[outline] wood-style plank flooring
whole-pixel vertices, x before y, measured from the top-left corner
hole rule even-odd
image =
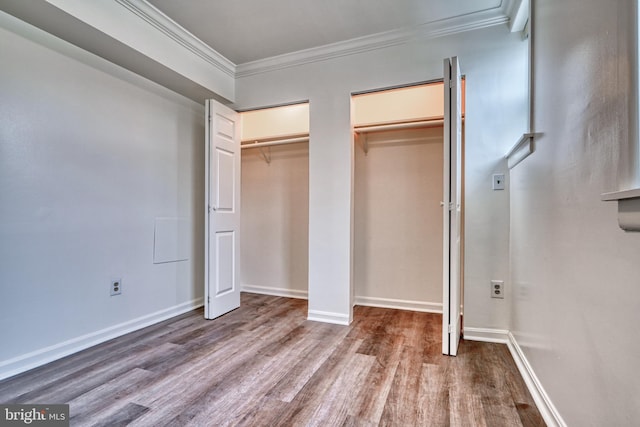
[[[0,382],[0,403],[70,403],[71,426],[222,426],[233,425],[256,426],[545,426],[505,345],[462,341],[458,357],[441,356],[441,315],[367,307],[354,307],[354,323],[350,327],[306,321],[307,301],[243,293],[241,308],[212,321],[203,320],[203,310],[197,310],[91,348],[47,365]]]

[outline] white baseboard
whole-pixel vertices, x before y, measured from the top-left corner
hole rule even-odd
[[[0,380],[4,379],[46,364],[69,355],[112,339],[160,322],[203,306],[203,298],[198,298],[193,300],[113,326],[40,349],[0,362]]]
[[[442,303],[426,302],[418,301],[383,298],[360,296],[355,296],[355,305],[396,309],[435,313],[442,313]]]
[[[521,375],[526,383],[527,387],[535,402],[538,409],[546,424],[550,427],[566,427],[565,423],[542,386],[535,373],[513,335],[510,331],[498,329],[484,328],[464,327],[464,340],[488,342],[493,343],[503,343],[507,345]]]
[[[349,315],[346,315],[341,313],[325,312],[323,311],[309,310],[307,320],[317,321],[327,323],[342,325],[349,325],[350,323]]]
[[[465,340],[486,342],[495,343],[502,343],[507,344],[509,340],[509,331],[507,330],[486,328],[464,327],[463,336]]]
[[[242,287],[242,291],[245,292],[260,294],[292,298],[303,299],[308,299],[308,292],[306,291],[283,288],[278,288],[262,286],[258,286],[245,284]]]
[[[538,409],[547,425],[550,427],[566,427],[566,424],[553,404],[551,400],[538,379],[534,371],[512,333],[508,331],[508,338],[507,345],[518,368],[535,402]]]

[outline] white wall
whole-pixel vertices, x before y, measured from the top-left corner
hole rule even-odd
[[[640,343],[637,338],[637,324],[640,307],[640,233],[624,233],[617,225],[616,203],[600,201],[600,193],[618,190],[616,179],[620,146],[625,146],[629,125],[627,121],[632,61],[627,47],[634,36],[630,24],[635,15],[634,1],[577,0],[567,1],[540,0],[533,3],[535,19],[534,28],[535,57],[534,130],[543,134],[535,140],[535,152],[511,171],[511,217],[513,305],[512,327],[514,335],[546,391],[568,426],[636,425],[640,417],[638,367]]]
[[[234,77],[235,65],[229,61],[176,23],[156,8],[144,1],[111,1],[89,2],[81,0],[9,1],[0,4],[2,10],[58,37],[190,98],[202,104],[205,99],[213,98],[225,102],[234,99],[235,82]]]
[[[242,150],[242,202],[241,227],[242,231],[241,252],[241,279],[244,290],[250,291],[300,297],[306,297],[308,288],[308,268],[309,152],[307,142],[270,147],[271,164],[265,162],[257,148]]]
[[[5,15],[0,13],[0,98],[0,325],[0,376],[86,345],[142,323],[188,309],[202,301],[203,285],[204,110],[201,106]],[[189,238],[190,260],[154,265],[154,222],[156,217],[185,217],[189,223]],[[110,280],[123,278],[123,295],[109,297]]]
[[[392,306],[418,308],[424,310],[441,311],[442,295],[443,229],[443,213],[441,205],[443,186],[443,130],[441,126],[433,128],[370,133],[367,137],[369,149],[366,155],[359,144],[355,151],[355,209],[354,284],[357,303],[382,304]],[[392,142],[403,139],[407,142]]]
[[[405,44],[240,78],[236,88],[236,105],[243,109],[303,100],[310,100],[310,150],[309,275],[310,309],[338,314],[332,318],[349,317],[351,307],[349,287],[352,279],[351,246],[351,211],[353,148],[350,119],[350,93],[396,85],[442,78],[443,74],[442,58],[458,55],[467,78],[466,85],[466,173],[465,326],[507,328],[509,316],[508,300],[489,299],[489,280],[508,278],[509,216],[508,193],[491,191],[491,173],[506,170],[502,157],[526,129],[526,44],[505,25],[476,31],[428,40],[415,40]]]

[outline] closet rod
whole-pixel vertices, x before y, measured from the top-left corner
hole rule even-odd
[[[308,142],[310,137],[299,137],[297,138],[293,138],[283,139],[271,141],[262,142],[246,143],[241,144],[241,149],[250,148],[266,147],[270,146],[290,144],[304,142]]]
[[[427,137],[406,138],[390,139],[385,139],[377,141],[373,141],[369,140],[367,141],[369,145],[379,145],[386,144],[401,143],[422,142],[426,142],[432,140],[440,140],[440,141],[444,138],[440,135],[441,136]]]
[[[444,121],[443,119],[438,119],[434,120],[428,120],[412,122],[392,124],[378,125],[355,127],[354,130],[356,133],[360,133],[382,131],[402,129],[406,129],[428,127],[432,127],[439,126],[443,125]]]

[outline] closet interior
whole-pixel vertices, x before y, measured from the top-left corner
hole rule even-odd
[[[352,120],[355,144],[354,237],[354,288],[355,304],[398,308],[441,313],[443,296],[443,209],[441,205],[443,198],[443,125],[444,111],[443,82],[433,83],[352,96]]]
[[[291,105],[250,111],[241,113],[242,142],[241,163],[241,283],[244,291],[299,298],[306,298],[308,293],[308,266],[309,152],[308,148],[309,128],[309,103]]]

